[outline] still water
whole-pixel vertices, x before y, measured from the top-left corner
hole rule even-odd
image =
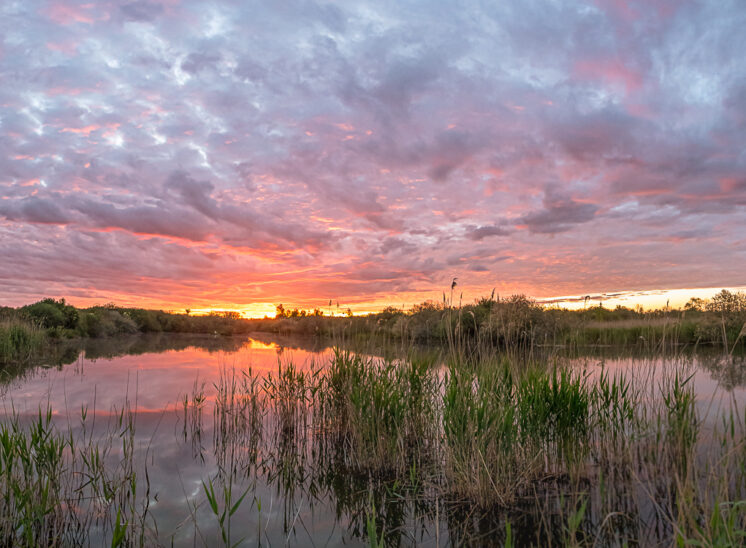
[[[245,492],[245,498],[231,519],[231,543],[242,541],[242,545],[367,546],[366,528],[371,499],[380,495],[368,479],[351,477],[342,470],[316,470],[312,447],[284,449],[275,430],[264,429],[270,439],[255,447],[251,458],[247,458],[246,439],[227,446],[216,430],[221,427],[213,416],[216,386],[227,377],[238,378],[249,368],[261,378],[277,372],[278,362],[309,370],[328,361],[333,349],[312,339],[279,338],[267,335],[250,338],[225,338],[161,335],[84,342],[84,347],[70,346],[47,364],[3,372],[0,388],[0,414],[31,421],[41,409],[51,408],[57,429],[80,434],[82,412],[92,436],[105,434],[124,408],[134,412],[136,459],[148,469],[147,525],[151,539],[165,545],[223,545],[222,530],[206,499],[206,487],[212,479],[217,485],[219,468],[234,486],[233,503]],[[742,359],[711,352],[685,353],[670,357],[635,355],[611,349],[595,349],[569,359],[592,380],[602,371],[623,372],[651,387],[651,397],[655,397],[655,384],[674,370],[689,377],[697,397],[697,407],[705,423],[716,420],[720,411],[734,405],[741,410],[746,402],[746,365]],[[444,515],[415,499],[393,497],[376,510],[386,514],[388,532],[403,544],[444,545],[470,539],[477,543],[488,542],[494,522],[474,523],[474,516]],[[185,409],[184,400],[192,401],[199,394],[205,396],[198,413]],[[466,522],[473,530],[463,531]]]

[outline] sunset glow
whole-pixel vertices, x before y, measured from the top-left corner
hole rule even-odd
[[[247,317],[274,316],[275,305],[359,313],[441,299],[458,277],[454,298],[469,302],[482,295],[524,293],[549,304],[580,307],[586,295],[606,306],[681,306],[689,296],[712,296],[719,288],[746,288],[746,70],[746,7],[741,0],[718,2],[641,1],[453,3],[427,2],[269,2],[8,0],[0,4],[0,305],[17,306],[46,297],[64,297],[78,306],[106,303],[202,313],[234,310]]]

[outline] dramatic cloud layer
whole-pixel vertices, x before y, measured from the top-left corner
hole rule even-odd
[[[277,302],[313,307],[331,299],[361,309],[383,303],[399,304],[437,297],[456,275],[467,294],[524,292],[540,297],[626,290],[744,285],[746,279],[746,6],[742,0],[710,2],[647,0],[468,2],[368,2],[145,0],[130,1],[8,0],[0,7],[0,304],[21,304],[45,295],[66,296],[79,303],[109,301],[171,307],[235,306],[256,312],[270,311]]]

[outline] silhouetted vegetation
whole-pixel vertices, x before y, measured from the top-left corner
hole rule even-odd
[[[538,346],[633,345],[653,349],[663,346],[718,344],[731,351],[738,345],[744,346],[746,334],[746,294],[724,290],[709,300],[693,298],[681,309],[666,308],[653,310],[633,309],[619,306],[613,309],[597,305],[574,310],[543,306],[522,295],[482,298],[473,303],[455,306],[445,296],[441,303],[427,302],[406,310],[389,307],[378,313],[351,317],[325,315],[319,308],[312,315],[295,310],[290,312],[280,305],[275,319],[250,320],[253,329],[286,334],[310,334],[356,338],[375,335],[383,339],[397,339],[422,343],[446,343],[450,333],[468,341],[490,344],[499,348],[531,349]]]
[[[683,308],[647,310],[618,307],[611,309],[598,305],[575,310],[543,306],[523,295],[482,298],[470,304],[456,305],[444,297],[442,303],[426,302],[406,310],[388,307],[380,312],[361,316],[353,316],[350,310],[316,308],[310,311],[286,308],[278,304],[275,318],[245,319],[235,312],[219,312],[203,315],[121,307],[109,304],[82,309],[75,308],[63,300],[47,299],[16,309],[0,307],[0,361],[21,361],[42,350],[46,339],[66,339],[80,337],[98,338],[141,333],[186,333],[228,335],[264,332],[291,335],[308,335],[355,340],[397,341],[427,344],[446,344],[451,333],[467,343],[487,344],[497,348],[526,350],[543,346],[623,345],[653,349],[685,345],[718,344],[728,352],[746,345],[746,294],[724,290],[710,299],[692,298]]]
[[[124,334],[160,332],[187,333],[203,333],[228,335],[248,331],[248,323],[235,312],[212,313],[202,316],[136,308],[126,308],[108,304],[82,309],[78,309],[66,303],[64,299],[45,299],[36,303],[19,308],[14,311],[17,318],[29,321],[47,330],[48,335],[65,338],[78,336],[87,337],[104,337]]]

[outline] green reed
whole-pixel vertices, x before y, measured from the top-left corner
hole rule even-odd
[[[144,481],[138,481],[139,470],[134,457],[134,420],[129,410],[122,410],[110,425],[106,435],[97,440],[85,430],[61,432],[55,427],[51,409],[39,410],[36,419],[28,423],[15,414],[0,425],[0,546],[31,546],[82,545],[96,538],[100,542],[111,542],[112,546],[145,546],[150,542],[145,525],[149,510],[149,482],[144,468]],[[86,424],[87,414],[84,408],[81,414],[81,423]],[[138,494],[138,488],[145,486],[145,498]]]
[[[328,363],[303,368],[287,361],[263,378],[249,369],[223,367],[211,391],[199,382],[179,403],[184,419],[182,438],[198,439],[202,458],[203,414],[212,414],[215,469],[206,469],[196,501],[189,506],[199,540],[208,544],[216,542],[200,532],[201,519],[211,516],[218,526],[217,542],[232,546],[247,533],[244,520],[249,502],[261,511],[262,503],[254,491],[259,480],[275,486],[282,501],[283,530],[290,539],[301,510],[298,500],[330,500],[357,535],[376,545],[417,542],[406,534],[408,515],[448,535],[453,544],[470,542],[470,527],[481,527],[514,545],[625,546],[656,538],[658,543],[698,546],[736,546],[744,544],[746,483],[745,415],[733,408],[712,431],[705,431],[691,379],[677,368],[656,385],[641,373],[586,372],[568,368],[561,361],[541,362],[452,349],[445,360],[411,356],[397,360],[377,359],[337,350]],[[94,436],[90,416],[82,409],[80,429],[58,432],[49,410],[27,425],[16,416],[0,426],[0,545],[47,545],[55,537],[70,545],[103,541],[123,545],[151,545],[160,540],[146,521],[151,514],[148,470],[137,461],[134,414],[126,408],[118,411],[104,436]],[[530,514],[537,522],[522,523]]]
[[[22,363],[27,361],[32,358],[35,354],[40,353],[45,346],[47,337],[44,332],[33,324],[16,320],[0,321],[0,364],[5,363]]]

